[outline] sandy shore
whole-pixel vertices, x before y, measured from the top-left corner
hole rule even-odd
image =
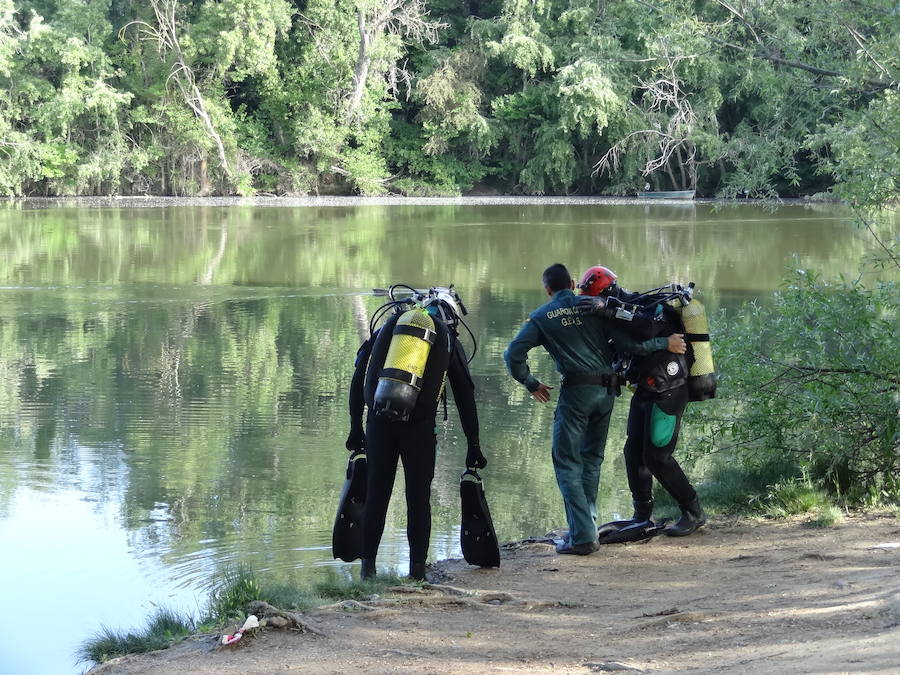
[[[368,672],[476,673],[513,671],[575,673],[603,672],[828,673],[900,673],[900,521],[890,515],[857,516],[829,529],[811,529],[799,521],[714,523],[698,534],[682,540],[659,537],[647,543],[609,546],[588,557],[558,556],[547,543],[524,543],[507,548],[499,571],[475,569],[456,559],[434,565],[435,583],[395,598],[381,598],[348,608],[336,606],[307,613],[325,635],[266,629],[232,647],[216,646],[215,636],[198,636],[165,651],[119,659],[92,671],[96,673],[271,673],[287,671],[322,673]]]

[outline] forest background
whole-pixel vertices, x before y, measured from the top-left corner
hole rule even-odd
[[[0,196],[278,194],[630,194],[648,184],[657,189],[695,189],[702,196],[767,198],[812,195],[843,199],[878,247],[863,265],[886,273],[857,278],[854,259],[845,270],[798,270],[770,302],[714,322],[722,395],[697,427],[707,440],[697,445],[708,453],[730,452],[740,481],[756,476],[747,489],[731,489],[726,498],[743,504],[787,476],[787,491],[821,487],[851,503],[900,502],[900,364],[897,360],[898,270],[896,207],[900,190],[900,14],[896,0],[295,0],[0,0]]]
[[[882,203],[896,194],[900,163],[900,13],[894,0],[286,0],[0,0],[0,195],[411,194],[630,194],[648,184],[657,189],[695,189],[703,196],[796,196],[830,192],[855,202]]]

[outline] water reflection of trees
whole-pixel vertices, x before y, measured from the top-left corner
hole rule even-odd
[[[661,277],[693,277],[708,287],[771,289],[792,252],[827,263],[863,253],[868,241],[851,236],[852,230],[833,207],[828,214],[795,205],[770,212],[749,205],[722,209],[692,204],[683,206],[388,206],[309,208],[206,207],[139,209],[0,209],[0,245],[7,254],[0,261],[0,276],[9,283],[56,284],[134,282],[188,284],[203,282],[289,287],[364,288],[401,279],[420,284],[440,275],[468,289],[487,286],[497,291],[530,289],[547,261],[560,259],[578,270],[602,260],[618,271],[625,271],[635,287],[653,284]]]
[[[544,299],[537,279],[545,265],[561,259],[575,271],[601,260],[617,269],[627,286],[641,288],[671,278],[696,281],[708,292],[735,287],[760,292],[773,288],[792,251],[830,265],[864,248],[863,240],[841,235],[843,225],[814,214],[809,223],[780,228],[778,217],[755,209],[738,211],[742,224],[705,208],[517,207],[467,207],[445,206],[305,209],[65,209],[0,211],[0,278],[7,287],[0,310],[0,431],[4,448],[0,465],[0,505],[11,498],[17,485],[48,485],[74,474],[88,492],[122,504],[122,518],[140,546],[160,546],[178,557],[218,538],[230,538],[236,555],[264,556],[273,566],[291,567],[294,545],[265,546],[265,542],[320,543],[332,517],[343,463],[347,387],[358,342],[359,297],[345,293],[402,280],[413,284],[456,282],[472,312],[470,322],[480,347],[474,364],[494,517],[502,537],[557,523],[562,515],[549,458],[550,406],[537,406],[503,372],[501,353],[527,313]],[[449,531],[458,521],[456,474],[461,470],[465,443],[452,409],[450,423],[443,429],[435,494],[435,530]],[[622,410],[610,439],[609,455],[619,454]],[[536,355],[535,364],[543,377],[552,378],[550,361]],[[363,298],[364,313],[373,310],[378,299]],[[808,218],[806,210],[790,210],[791,217]],[[623,487],[607,480],[605,492]],[[390,512],[403,522],[401,509]]]

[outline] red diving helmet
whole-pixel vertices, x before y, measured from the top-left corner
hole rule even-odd
[[[614,272],[603,266],[592,266],[586,270],[577,286],[582,295],[594,296],[598,296],[607,292],[616,284],[617,276]]]

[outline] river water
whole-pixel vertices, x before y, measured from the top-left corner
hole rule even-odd
[[[263,578],[302,584],[322,574],[355,575],[358,567],[331,560],[330,530],[346,460],[347,394],[355,354],[371,312],[382,303],[370,290],[397,282],[420,286],[455,284],[466,303],[478,350],[472,365],[488,467],[483,473],[499,538],[509,540],[544,532],[565,522],[549,457],[552,406],[538,406],[505,374],[501,354],[529,311],[544,301],[539,274],[557,260],[577,274],[593,263],[616,269],[624,286],[637,290],[672,281],[694,281],[707,308],[738,311],[742,301],[768,298],[787,269],[796,266],[851,273],[871,244],[839,207],[613,203],[591,200],[498,200],[403,202],[350,200],[149,202],[92,200],[0,206],[0,601],[0,673],[79,673],[74,654],[79,643],[103,626],[119,629],[137,628],[157,605],[198,613],[210,586],[231,566],[245,563]],[[439,421],[439,458],[433,493],[432,560],[458,555],[458,482],[466,446],[451,402],[449,421]],[[620,459],[626,405],[617,405],[600,494],[600,517],[605,520],[626,513],[629,501]],[[403,570],[406,560],[402,481],[398,481],[378,564]],[[547,356],[533,352],[532,367],[545,381],[556,379]]]

